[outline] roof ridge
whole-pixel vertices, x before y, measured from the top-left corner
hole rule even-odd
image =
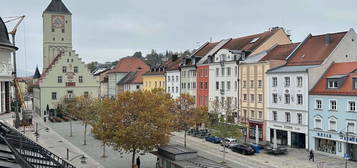
[[[324,36],[328,34],[331,35],[344,34],[348,32],[349,31],[341,31],[341,32],[327,33],[316,35],[312,35],[312,37],[317,37]]]

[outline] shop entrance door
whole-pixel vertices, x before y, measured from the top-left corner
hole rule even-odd
[[[305,148],[305,134],[301,133],[291,132],[291,147],[294,148]]]
[[[280,130],[276,130],[277,136],[277,144],[282,145],[286,145],[288,144],[287,137],[287,131]],[[269,142],[273,143],[274,135],[274,129],[270,129],[270,133],[271,141]]]
[[[348,151],[350,155],[351,159],[351,160],[356,161],[357,161],[357,145],[353,144],[349,144],[349,149],[351,150]]]

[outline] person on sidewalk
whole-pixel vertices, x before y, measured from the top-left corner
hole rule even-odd
[[[314,153],[312,149],[311,149],[309,153],[309,162],[311,159],[314,163]]]
[[[136,164],[138,168],[140,168],[140,156],[138,156],[136,160]]]

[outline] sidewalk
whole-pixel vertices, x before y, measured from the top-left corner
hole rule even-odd
[[[66,159],[67,155],[67,147],[69,150],[69,157],[70,163],[79,168],[104,168],[103,166],[88,155],[58,134],[54,131],[35,114],[34,113],[33,122],[33,128],[29,129],[30,128],[25,128],[25,135],[36,143],[36,138],[34,133],[36,122],[38,123],[39,135],[38,141],[37,143],[48,150],[60,157]],[[15,113],[10,113],[8,114],[4,114],[0,116],[0,120],[4,121],[13,126],[13,120],[12,115]],[[86,158],[86,163],[83,164],[79,158],[83,153]],[[23,127],[20,127],[18,130],[23,133]],[[50,128],[48,132],[44,129],[47,127]]]

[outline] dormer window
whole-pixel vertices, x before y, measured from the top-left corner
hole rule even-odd
[[[336,80],[329,80],[328,83],[328,88],[332,89],[337,88],[338,88],[338,81]]]

